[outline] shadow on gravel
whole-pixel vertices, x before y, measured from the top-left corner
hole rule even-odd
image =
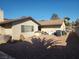
[[[45,39],[41,40],[40,38],[38,39],[34,38],[32,39],[32,43],[23,41],[18,41],[11,43],[13,42],[9,42],[5,44],[0,45],[0,51],[2,51],[13,57],[17,59],[79,59],[78,54],[79,56],[79,37],[73,32],[71,32],[68,37],[67,40],[67,46],[63,47],[64,46],[55,46],[48,48],[50,46],[55,43],[54,42],[54,41],[51,40],[51,39],[47,41]]]

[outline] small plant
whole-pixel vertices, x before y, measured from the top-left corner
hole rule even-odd
[[[21,34],[20,37],[20,41],[23,41],[25,39],[24,35]]]
[[[47,49],[47,48],[52,46],[54,43],[54,41],[52,39],[46,40],[46,38],[41,39],[39,38],[32,38],[32,41],[31,39],[33,46],[34,46],[38,48],[42,48]]]

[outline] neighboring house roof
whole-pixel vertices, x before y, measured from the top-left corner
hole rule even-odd
[[[13,22],[14,20],[3,19],[5,20],[2,22],[0,22],[0,26],[2,24],[5,24]]]
[[[62,25],[63,24],[63,20],[58,19],[56,20],[51,20],[39,21],[39,22],[42,26],[46,26],[55,25]]]
[[[15,19],[4,19],[4,21],[2,22],[0,22],[0,26],[2,24],[6,24],[10,23],[19,22],[20,23],[26,21],[31,20],[37,24],[40,25],[40,24],[31,17],[23,17],[25,18]]]

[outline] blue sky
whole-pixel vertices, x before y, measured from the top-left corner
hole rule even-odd
[[[79,0],[0,0],[0,7],[4,10],[5,16],[5,18],[17,18],[23,16],[32,16],[34,19],[39,20],[46,19],[50,19],[50,17],[51,17],[53,13],[57,13],[61,19],[62,18],[65,16],[67,16],[71,18],[71,20],[75,20],[78,16],[79,18]]]

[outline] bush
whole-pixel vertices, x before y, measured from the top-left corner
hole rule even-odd
[[[66,35],[67,33],[64,31],[62,31],[62,35]]]
[[[41,33],[44,35],[48,35],[48,33],[43,31]]]

